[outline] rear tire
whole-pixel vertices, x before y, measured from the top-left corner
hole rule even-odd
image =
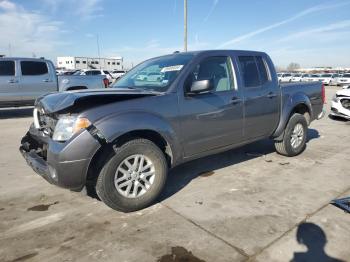
[[[131,212],[145,208],[152,204],[160,194],[164,187],[167,175],[167,163],[163,152],[151,141],[144,139],[136,139],[128,142],[117,148],[115,152],[104,165],[97,180],[96,187],[97,196],[108,206],[115,210],[126,212]],[[146,168],[148,166],[152,167]]]
[[[291,116],[284,132],[283,140],[279,141],[275,141],[275,147],[277,152],[282,155],[290,157],[295,156],[299,154],[305,150],[306,145],[307,131],[308,127],[306,118],[300,114],[296,113]]]

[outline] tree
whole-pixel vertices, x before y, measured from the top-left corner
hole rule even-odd
[[[289,64],[287,68],[288,71],[295,71],[300,68],[300,65],[297,63],[293,62]]]

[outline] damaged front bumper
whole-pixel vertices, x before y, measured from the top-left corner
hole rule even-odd
[[[63,143],[54,141],[37,129],[32,125],[29,131],[22,139],[20,149],[21,153],[29,165],[34,171],[45,179],[50,183],[65,188],[78,191],[82,189],[86,182],[86,177],[90,162],[94,154],[100,147],[100,143],[86,130],[84,130],[68,141]]]
[[[343,97],[342,99],[338,99],[335,103],[335,101],[332,101],[331,109],[331,113],[329,113],[333,116],[344,118],[348,120],[350,120],[350,108],[348,109],[343,107],[342,101]],[[350,100],[350,98],[346,98],[344,99]]]

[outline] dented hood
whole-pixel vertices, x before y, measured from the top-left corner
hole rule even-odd
[[[63,113],[67,112],[80,111],[100,105],[122,101],[126,100],[139,98],[147,96],[154,96],[160,94],[160,93],[152,91],[148,91],[139,89],[115,89],[102,89],[77,91],[73,91],[58,93],[54,93],[46,95],[37,99],[34,105],[43,109],[47,113]]]

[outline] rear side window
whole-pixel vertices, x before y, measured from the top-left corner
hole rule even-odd
[[[48,70],[46,62],[32,61],[21,61],[21,67],[22,75],[26,76],[43,75],[48,73]]]
[[[0,76],[14,76],[15,74],[15,62],[13,61],[0,61]]]
[[[260,77],[260,81],[261,85],[262,85],[269,81],[269,75],[267,66],[265,62],[261,56],[256,56],[256,61],[259,72]]]
[[[255,61],[255,57],[253,56],[239,56],[240,69],[241,69],[243,79],[245,87],[255,87],[260,85],[259,76],[257,65]]]

